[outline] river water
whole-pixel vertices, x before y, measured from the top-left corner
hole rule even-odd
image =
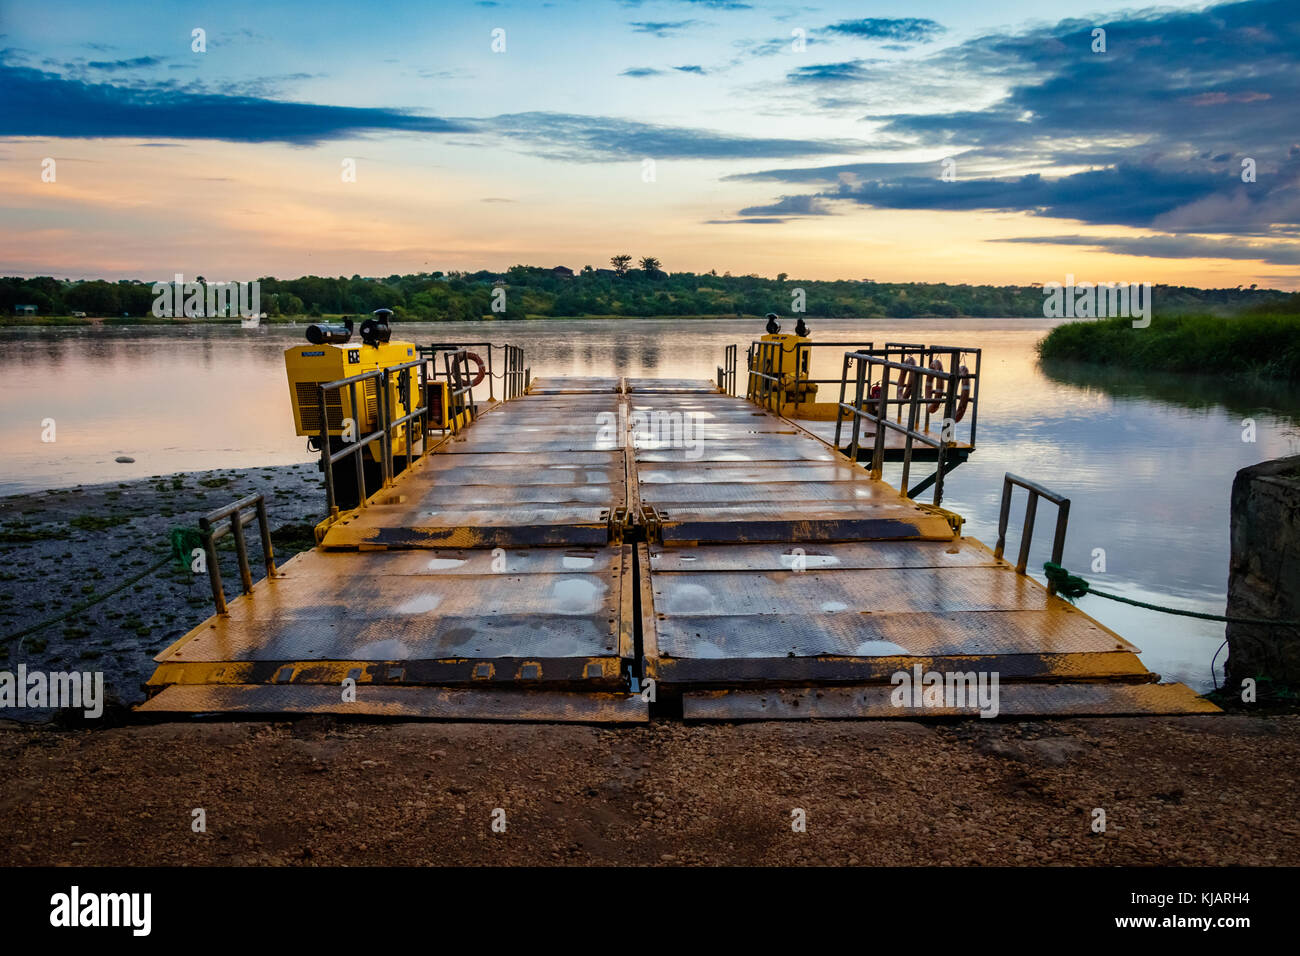
[[[1285,389],[1237,387],[1209,377],[1192,379],[1040,366],[1033,346],[1055,322],[1029,319],[811,321],[814,340],[921,342],[983,348],[977,451],[946,482],[943,505],[967,517],[965,532],[991,545],[996,538],[1002,475],[1011,470],[1073,499],[1064,564],[1105,591],[1191,610],[1223,613],[1228,569],[1229,493],[1235,471],[1254,462],[1300,452],[1300,398]],[[140,327],[0,330],[6,375],[0,376],[0,495],[195,470],[304,462],[314,458],[294,432],[281,352],[302,341],[303,327]],[[668,320],[552,320],[399,326],[395,334],[419,342],[506,342],[522,345],[533,375],[611,375],[713,378],[727,344],[746,345],[763,331],[754,320]],[[1212,686],[1211,660],[1223,641],[1223,625],[1160,614],[1086,596],[1082,608],[1141,647],[1147,667],[1204,691]],[[1031,569],[1048,558],[1055,510],[1044,501],[1039,512]],[[838,376],[837,349],[828,349],[816,377]],[[55,442],[41,441],[47,419],[53,419]],[[1018,496],[1011,526],[1018,530],[1024,499]],[[1019,536],[1012,534],[1007,549],[1014,554]],[[1106,570],[1094,571],[1101,549]]]

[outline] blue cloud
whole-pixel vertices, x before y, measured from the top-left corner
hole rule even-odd
[[[167,57],[155,56],[142,56],[130,59],[121,59],[113,61],[90,61],[85,65],[89,68],[106,72],[153,67],[162,64]]]
[[[677,35],[686,29],[699,23],[702,21],[692,19],[673,21],[634,21],[629,24],[635,32],[645,33],[661,38],[668,38]]]
[[[112,137],[222,140],[240,142],[284,142],[303,145],[379,131],[422,133],[446,133],[467,130],[468,126],[435,117],[382,108],[360,108],[287,102],[246,95],[190,92],[165,86],[148,89],[87,82],[29,68],[0,64],[0,88],[5,89],[5,108],[0,111],[0,135],[100,138]]]
[[[858,38],[890,40],[908,43],[928,42],[945,31],[944,27],[933,19],[919,18],[864,18],[853,20],[847,20],[830,25],[825,29],[831,32]]]
[[[1002,238],[987,241],[1014,243],[1051,244],[1092,248],[1118,254],[1141,257],[1171,259],[1194,258],[1213,258],[1243,260],[1259,260],[1273,264],[1300,265],[1300,247],[1293,243],[1267,243],[1228,239],[1213,239],[1196,236],[1165,235],[1127,237],[1100,237],[1076,235]]]
[[[870,77],[870,73],[864,66],[865,60],[851,60],[837,63],[818,64],[799,67],[787,74],[787,79],[794,83],[833,84],[854,83],[864,81]]]
[[[486,133],[495,133],[520,142],[527,151],[544,156],[580,162],[597,162],[649,158],[660,159],[715,159],[768,158],[839,154],[861,149],[864,144],[849,141],[767,138],[755,138],[709,130],[655,125],[618,118],[544,112],[530,112],[498,116],[481,122],[480,129]]]
[[[738,215],[745,217],[761,217],[770,216],[797,217],[815,215],[830,215],[830,211],[817,197],[805,195],[783,196],[776,203],[748,207],[740,210]]]
[[[987,108],[865,116],[875,127],[872,135],[882,149],[940,150],[963,157],[957,182],[940,182],[936,163],[878,163],[752,172],[736,178],[833,186],[817,196],[888,208],[1016,211],[1093,223],[1147,227],[1171,234],[1300,235],[1300,146],[1296,145],[1295,103],[1300,102],[1300,59],[1294,54],[1300,31],[1300,5],[1291,0],[1252,0],[1196,10],[1162,10],[1120,15],[1109,21],[1070,20],[1020,33],[981,36],[933,57],[900,65],[860,60],[803,67],[787,75],[790,84],[832,88],[842,103],[871,80],[896,87],[903,102],[915,86],[933,98],[944,76],[987,77],[1005,81],[1006,93]],[[1093,53],[1093,29],[1106,29],[1107,51]],[[1242,163],[1248,159],[1258,168],[1254,183],[1241,181]],[[1044,171],[1038,176],[1011,176],[1002,172],[1029,168]]]

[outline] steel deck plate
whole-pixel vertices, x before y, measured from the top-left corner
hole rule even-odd
[[[630,547],[593,549],[535,549],[497,553],[471,550],[363,553],[306,552],[288,561],[277,578],[258,582],[251,593],[231,601],[227,615],[212,618],[161,653],[153,684],[263,682],[334,683],[350,675],[360,682],[471,683],[475,680],[615,684],[633,655]]]
[[[648,721],[648,705],[637,696],[618,693],[586,693],[532,690],[525,691],[478,687],[470,688],[378,686],[358,689],[356,702],[343,703],[336,687],[225,684],[221,685],[176,685],[166,688],[136,709],[155,714],[194,714],[214,712],[256,714],[301,713],[480,721],[605,723],[643,723]]]
[[[887,685],[863,687],[828,687],[809,689],[694,691],[683,694],[683,715],[686,720],[714,721],[824,719],[977,717],[980,713],[976,707],[896,706],[891,698],[894,689]],[[1167,715],[1220,712],[1219,708],[1182,684],[1083,683],[1057,684],[999,682],[997,717],[1020,717],[1107,715]]]
[[[717,393],[717,384],[706,379],[631,378],[627,378],[625,382],[626,390],[631,393]]]

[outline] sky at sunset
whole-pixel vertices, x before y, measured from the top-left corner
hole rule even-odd
[[[733,0],[364,3],[348,2],[0,2],[0,275],[125,278],[371,275],[532,265],[605,266],[611,254],[657,255],[667,269],[822,278],[1017,284],[1077,279],[1300,289],[1300,2],[1166,3],[1152,9],[1106,0],[791,4]]]

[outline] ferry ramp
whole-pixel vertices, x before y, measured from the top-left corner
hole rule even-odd
[[[900,699],[898,674],[922,684],[928,674],[997,679],[1000,715],[1184,713],[1216,710],[1184,685],[1163,683],[1141,665],[1136,648],[961,531],[959,516],[909,498],[798,425],[704,381],[638,378],[543,379],[445,439],[359,508],[337,516],[314,550],[296,556],[160,654],[142,711],[153,713],[332,713],[445,719],[642,722],[654,712],[697,720],[967,716],[981,711],[970,699],[948,706],[914,695]]]

